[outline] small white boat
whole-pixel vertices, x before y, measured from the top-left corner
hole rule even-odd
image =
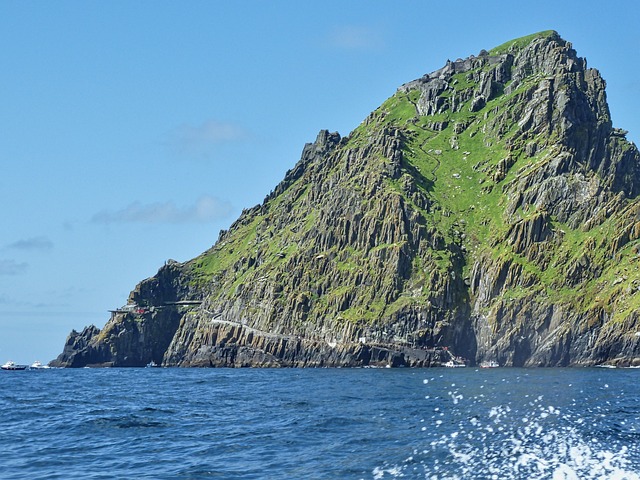
[[[25,370],[27,369],[27,365],[19,365],[12,361],[8,361],[0,367],[1,369],[6,370],[12,370],[10,371],[17,370]]]
[[[29,369],[38,370],[47,369],[49,369],[52,368],[47,365],[43,365],[40,361],[36,361],[30,365]]]
[[[152,359],[151,362],[149,362],[146,366],[146,368],[153,368],[158,367],[158,363],[157,365]]]
[[[480,367],[483,368],[497,368],[500,366],[498,362],[491,360],[487,361],[485,361],[480,364]]]
[[[465,367],[467,366],[463,363],[458,362],[451,360],[450,360],[443,364],[444,367],[453,368],[460,368]]]

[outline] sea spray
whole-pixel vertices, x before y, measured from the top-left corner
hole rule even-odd
[[[577,390],[570,384],[557,390],[535,395],[527,393],[528,375],[512,378],[508,375],[500,380],[494,375],[481,385],[474,385],[467,377],[467,386],[448,382],[443,376],[426,379],[423,383],[430,393],[424,396],[426,403],[435,398],[440,399],[439,405],[431,409],[430,419],[421,423],[420,434],[415,438],[417,446],[402,463],[377,467],[372,472],[374,479],[396,478],[455,479],[465,480],[484,479],[617,480],[639,480],[640,450],[636,436],[638,416],[618,420],[611,429],[604,422],[611,409],[620,410],[616,405],[624,400],[615,398],[594,403],[578,397],[589,395],[583,390]],[[554,404],[552,399],[566,400],[567,395],[576,395],[563,408]],[[610,386],[605,383],[598,389],[604,393]],[[535,390],[536,386],[532,384],[528,390]]]

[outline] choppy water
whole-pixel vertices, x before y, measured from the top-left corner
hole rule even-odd
[[[134,479],[285,479],[640,479],[640,370],[568,369],[495,369],[483,370],[467,369],[317,369],[311,370],[155,369],[97,369],[0,372],[0,479]]]

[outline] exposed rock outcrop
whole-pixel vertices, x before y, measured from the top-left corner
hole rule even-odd
[[[128,308],[116,311],[101,332],[93,327],[71,335],[56,365],[143,365],[152,360],[167,366],[434,366],[449,360],[454,352],[472,365],[491,358],[505,365],[575,365],[640,363],[638,252],[640,248],[640,155],[621,130],[612,128],[602,77],[555,32],[541,32],[467,59],[447,63],[443,68],[404,85],[347,137],[321,130],[315,142],[304,147],[301,159],[261,204],[245,211],[212,248],[186,263],[169,262],[155,276],[140,283],[130,295]]]

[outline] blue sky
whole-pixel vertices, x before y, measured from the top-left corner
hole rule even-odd
[[[4,1],[0,2],[0,198],[4,206],[0,214],[0,361],[50,361],[61,351],[68,332],[92,324],[102,327],[109,318],[108,310],[125,304],[128,294],[139,281],[155,274],[168,258],[185,261],[208,249],[243,209],[259,203],[298,160],[304,144],[314,140],[320,128],[347,134],[402,84],[443,66],[447,59],[463,58],[517,37],[554,28],[605,78],[614,125],[630,131],[629,139],[640,140],[640,8],[635,1],[453,1],[239,1]]]

